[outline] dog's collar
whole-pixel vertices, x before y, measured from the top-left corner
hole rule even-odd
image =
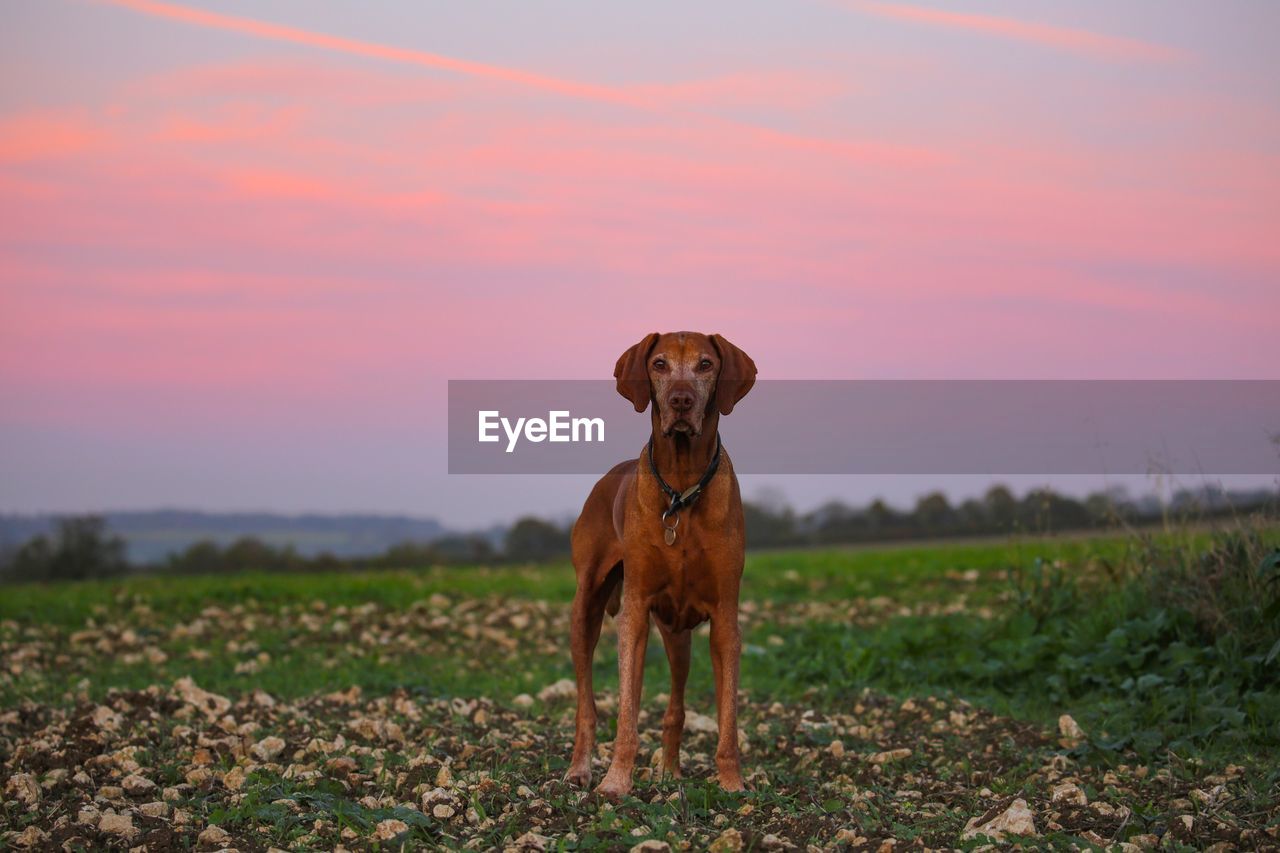
[[[717,444],[715,452],[703,475],[698,482],[683,492],[677,491],[664,480],[658,470],[654,458],[654,442],[651,434],[647,452],[651,472],[664,493],[670,498],[670,505],[662,514],[663,521],[695,503],[705,487],[710,483],[717,471],[720,463],[722,447],[721,439],[717,431]]]

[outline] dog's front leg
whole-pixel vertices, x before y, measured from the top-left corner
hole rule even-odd
[[[712,615],[710,643],[716,693],[719,736],[716,756],[719,784],[726,791],[742,791],[744,787],[741,776],[737,729],[737,701],[741,640],[735,601],[735,606],[722,606]]]
[[[663,768],[665,774],[674,778],[680,778],[680,752],[685,716],[685,705],[684,696],[690,666],[691,650],[691,632],[687,630],[671,630],[664,627],[660,621],[658,623],[666,651],[671,672],[671,689],[667,709],[664,715],[662,738]]]
[[[599,593],[580,587],[574,599],[571,618],[571,646],[577,690],[577,704],[574,747],[570,767],[565,776],[565,781],[584,787],[589,786],[591,781],[591,758],[595,743],[597,712],[593,690],[592,663],[594,651],[599,637],[605,606]]]
[[[646,604],[624,590],[622,609],[618,622],[619,706],[617,729],[610,768],[597,790],[602,796],[616,800],[629,793],[633,783],[633,771],[638,745],[638,716],[641,696],[645,656],[649,631],[649,616]]]

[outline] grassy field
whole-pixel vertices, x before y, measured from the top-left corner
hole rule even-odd
[[[649,770],[669,679],[660,642],[649,643],[639,780],[633,797],[616,806],[561,784],[572,740],[571,669],[566,641],[574,575],[567,565],[302,575],[262,574],[3,588],[0,606],[0,747],[4,759],[3,844],[41,848],[264,849],[400,848],[630,849],[639,844],[704,849],[974,847],[997,833],[1000,815],[1028,812],[1035,833],[1018,840],[1030,846],[1205,848],[1220,842],[1247,848],[1275,846],[1280,828],[1280,641],[1272,530],[1095,539],[1024,539],[993,543],[752,554],[747,564],[743,607],[742,732],[750,792],[728,796],[709,783],[714,745],[713,693],[705,638],[695,645],[683,780],[660,779]],[[611,718],[617,680],[608,624],[595,663],[601,709]],[[611,733],[602,726],[597,778],[606,766]]]

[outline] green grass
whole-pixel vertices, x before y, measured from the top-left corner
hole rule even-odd
[[[1208,639],[1198,634],[1188,605],[1156,604],[1136,576],[1155,553],[1193,555],[1213,546],[1211,533],[1174,533],[1149,538],[1039,538],[1001,542],[761,553],[751,555],[745,571],[744,598],[763,604],[759,615],[746,620],[742,687],[764,700],[805,698],[829,707],[869,686],[905,695],[944,693],[978,700],[1000,711],[1047,723],[1069,712],[1099,735],[1094,742],[1114,750],[1133,748],[1145,756],[1169,747],[1184,753],[1274,750],[1280,735],[1280,694],[1274,689],[1280,658],[1264,663],[1266,647],[1234,633]],[[375,693],[406,687],[433,695],[509,697],[573,675],[567,656],[520,644],[498,651],[509,666],[480,666],[484,640],[451,632],[487,613],[483,604],[457,624],[415,640],[420,622],[398,623],[396,615],[443,594],[451,603],[439,609],[447,620],[456,604],[468,601],[545,602],[563,616],[575,584],[570,565],[463,567],[293,575],[246,572],[224,577],[139,577],[120,581],[8,587],[0,607],[0,618],[35,631],[54,629],[53,644],[85,626],[134,625],[141,645],[159,643],[168,659],[160,663],[106,654],[84,658],[81,666],[37,668],[0,686],[7,703],[21,697],[51,701],[74,694],[84,678],[94,698],[111,688],[136,689],[189,674],[210,689],[235,693],[259,688],[287,698],[354,684]],[[690,692],[693,701],[709,704],[712,694],[708,655],[695,653]],[[213,606],[225,611],[200,637],[174,638],[170,629]],[[648,651],[646,682],[652,692],[666,689],[666,661],[655,634]],[[596,684],[603,690],[616,685],[615,655],[607,633],[596,656]],[[350,642],[367,620],[366,630],[396,634],[400,642],[391,654],[375,643]],[[318,631],[300,631],[296,619],[320,601],[326,627]],[[849,621],[840,606],[878,602],[867,618]],[[560,618],[540,629],[561,646],[566,626]],[[826,602],[836,608],[807,619],[803,607]],[[371,605],[379,616],[371,621],[345,614]],[[350,636],[328,637],[333,623],[350,623]],[[245,669],[245,660],[261,652],[269,658]],[[190,657],[200,647],[213,650],[206,658]]]
[[[171,577],[151,575],[108,581],[86,581],[73,584],[15,584],[4,587],[0,603],[0,619],[35,619],[60,626],[78,626],[97,612],[113,612],[142,602],[175,618],[189,617],[210,604],[233,605],[250,601],[264,605],[287,604],[321,599],[330,605],[374,603],[401,608],[437,592],[457,597],[503,596],[569,602],[576,586],[572,567],[567,563],[502,567],[435,566],[431,568],[287,574],[248,571],[222,576]],[[749,554],[744,574],[744,597],[768,601],[839,600],[885,595],[905,604],[938,599],[964,587],[948,574],[972,569],[1001,571],[1037,558],[1082,563],[1088,560],[1123,560],[1135,545],[1128,537],[1110,536],[1092,539],[1039,537],[957,544],[842,548],[838,549],[767,551]],[[1204,533],[1182,538],[1191,545],[1208,540]],[[987,584],[976,588],[979,595],[994,593],[1000,588]]]
[[[524,647],[502,652],[514,667],[477,667],[465,640],[442,648],[436,642],[406,643],[400,654],[379,656],[357,649],[334,655],[335,645],[298,631],[294,615],[321,601],[328,612],[372,604],[392,615],[441,594],[456,602],[475,600],[545,601],[565,615],[576,584],[569,564],[512,567],[448,567],[299,574],[244,572],[226,576],[142,577],[70,584],[25,584],[6,587],[0,602],[0,620],[50,633],[50,643],[65,643],[70,632],[90,626],[134,628],[143,643],[159,640],[168,658],[164,663],[122,662],[118,653],[76,657],[80,666],[48,666],[0,683],[0,698],[56,701],[88,678],[90,696],[99,697],[109,688],[134,689],[188,675],[212,689],[236,692],[260,688],[279,696],[294,697],[355,683],[373,692],[405,687],[442,695],[512,696],[573,675],[567,654],[531,653]],[[1063,560],[1083,560],[1086,554],[1121,555],[1128,546],[1121,538],[1087,542],[1051,539],[979,544],[774,552],[750,555],[745,571],[744,597],[781,611],[808,602],[840,603],[877,600],[886,612],[965,599],[967,604],[992,603],[1007,591],[1003,572],[1032,552]],[[764,694],[790,697],[815,685],[797,682],[787,663],[807,636],[794,625],[748,622],[743,685]],[[247,624],[235,617],[212,619],[206,637],[169,637],[174,624],[189,622],[211,607],[261,615]],[[596,683],[606,690],[617,682],[612,638],[607,634],[596,655]],[[229,641],[247,642],[270,655],[270,662],[252,672],[235,672],[244,655],[225,653]],[[649,647],[647,684],[656,692],[667,678],[665,657],[656,636]],[[707,655],[694,655],[692,694],[707,699],[712,693]],[[874,635],[840,629],[834,645],[824,640],[817,652],[825,653],[851,642],[860,647]],[[567,624],[547,627],[557,641],[565,639]],[[832,681],[831,695],[862,686]],[[190,652],[203,647],[214,650],[206,659],[191,659]],[[769,645],[769,637],[791,639],[782,647]],[[977,571],[977,583],[963,575]]]

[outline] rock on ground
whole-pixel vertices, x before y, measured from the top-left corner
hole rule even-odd
[[[572,698],[576,696],[576,685],[571,679],[561,679],[556,682],[544,688],[537,694],[537,698],[544,702],[550,702],[559,699]]]
[[[872,754],[869,759],[872,764],[882,765],[889,762],[909,758],[912,754],[912,749],[904,748],[903,748]]]
[[[1086,793],[1075,784],[1067,782],[1055,786],[1051,792],[1051,802],[1069,805],[1087,805],[1088,801]]]
[[[206,829],[201,832],[198,837],[198,844],[203,845],[207,845],[220,847],[225,845],[230,839],[230,834],[217,825],[209,825]]]
[[[107,706],[98,705],[90,715],[90,719],[97,728],[110,732],[118,730],[122,721],[121,716]]]
[[[125,792],[133,796],[141,796],[152,792],[156,787],[155,783],[141,775],[134,774],[126,777],[122,782],[121,786]]]
[[[694,712],[689,712],[686,716],[685,731],[693,733],[697,732],[714,733],[718,733],[718,722],[712,717]]]
[[[1076,721],[1070,715],[1064,714],[1059,717],[1058,724],[1059,731],[1062,737],[1060,742],[1064,746],[1069,748],[1074,746],[1081,742],[1085,737],[1085,733]]]
[[[547,850],[549,844],[551,843],[552,839],[532,831],[529,831],[520,836],[515,840],[514,844],[506,848],[507,851],[518,851],[522,853],[526,851],[532,851],[536,853]]]
[[[11,841],[18,847],[27,848],[35,848],[43,845],[48,841],[49,837],[43,830],[33,825],[26,828],[22,833],[12,837]]]
[[[655,839],[648,839],[635,845],[630,849],[629,853],[670,853],[671,849],[670,845],[666,842]]]
[[[713,853],[740,853],[743,848],[743,838],[741,834],[737,829],[729,828],[720,834],[711,844],[709,850]]]
[[[33,808],[39,803],[41,796],[40,788],[34,776],[29,773],[18,773],[11,777],[5,787],[5,793],[22,803],[29,808]]]
[[[191,705],[201,712],[209,719],[216,719],[226,713],[231,707],[231,701],[225,697],[212,693],[201,688],[189,677],[185,677],[174,682],[174,691],[181,700]]]
[[[284,740],[275,736],[269,736],[254,744],[251,751],[255,757],[264,762],[269,762],[279,755],[284,749],[286,744]]]
[[[127,840],[133,839],[138,833],[138,829],[134,826],[132,815],[105,814],[99,819],[98,830],[106,834],[119,836]]]
[[[982,835],[998,840],[1004,840],[1008,835],[1027,836],[1037,835],[1033,815],[1024,799],[1018,797],[1002,812],[980,823],[985,815],[973,818],[966,824],[961,836],[961,840],[967,840]]]

